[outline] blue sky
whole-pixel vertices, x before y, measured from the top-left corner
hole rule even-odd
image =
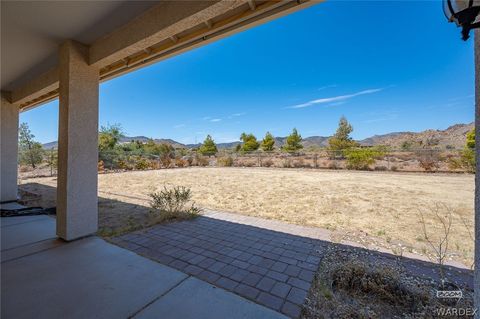
[[[472,40],[466,42],[460,41],[460,30],[445,21],[440,1],[377,1],[369,2],[328,1],[243,32],[102,84],[100,88],[100,125],[120,123],[128,136],[141,135],[158,138],[171,138],[184,143],[200,142],[210,133],[218,143],[237,140],[242,132],[251,132],[261,138],[267,130],[278,136],[286,136],[295,126],[304,137],[315,135],[328,136],[334,132],[340,116],[345,115],[354,127],[353,137],[359,139],[373,135],[397,131],[418,131],[430,128],[444,129],[453,124],[472,122],[474,114],[474,72]],[[21,114],[20,120],[27,123],[40,142],[57,140],[58,114],[58,100]]]

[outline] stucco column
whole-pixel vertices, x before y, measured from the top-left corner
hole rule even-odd
[[[11,104],[2,95],[1,100],[0,129],[0,163],[1,169],[0,202],[16,200],[17,198],[17,182],[18,148],[19,107],[18,106]]]
[[[97,231],[98,219],[97,188],[98,138],[99,70],[87,64],[88,47],[74,41],[67,41],[60,48],[59,64],[60,68],[59,79],[59,120],[57,206],[57,235],[66,240],[72,240],[89,235]]]
[[[475,29],[474,38],[475,73],[475,141],[476,163],[475,186],[475,259],[474,282],[474,299],[475,307],[480,310],[480,29]],[[477,313],[476,318],[480,317]]]

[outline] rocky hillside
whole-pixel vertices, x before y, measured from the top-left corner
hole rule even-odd
[[[408,143],[412,147],[421,147],[425,146],[428,147],[451,148],[463,148],[466,138],[466,134],[474,127],[474,123],[470,123],[468,124],[456,124],[444,130],[428,130],[416,133],[414,132],[398,132],[381,135],[376,135],[366,139],[359,141],[362,145],[372,146],[375,145],[387,145],[393,148],[401,148],[404,143]]]
[[[444,130],[428,130],[420,132],[395,132],[382,135],[377,135],[358,141],[363,146],[385,145],[399,149],[406,143],[412,148],[423,147],[454,148],[458,149],[463,148],[466,139],[466,135],[474,126],[473,122],[468,124],[456,124]],[[324,147],[328,146],[328,141],[329,137],[319,136],[311,136],[303,139],[303,144],[305,148],[314,147]],[[171,139],[153,139],[157,144],[166,143],[171,145],[175,148],[197,148],[201,144],[183,144]],[[133,141],[147,142],[150,138],[143,136],[134,136],[132,137],[125,137],[121,139],[121,143],[127,143]],[[233,142],[229,143],[221,143],[217,144],[219,149],[233,148],[241,142]],[[275,143],[276,147],[280,147],[285,144],[286,137],[275,137]],[[57,148],[57,141],[42,145],[46,149]]]

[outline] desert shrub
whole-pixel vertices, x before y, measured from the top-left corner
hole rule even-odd
[[[195,206],[195,203],[191,201],[191,189],[181,186],[177,186],[170,189],[166,187],[162,190],[158,192],[154,192],[149,194],[150,199],[151,213],[155,220],[159,222],[177,219],[189,219],[197,217],[201,213],[201,209]]]
[[[374,170],[379,171],[386,171],[389,169],[385,166],[376,166],[375,165]]]
[[[339,169],[339,167],[336,161],[333,161],[329,163],[327,167],[330,169]]]
[[[105,170],[104,163],[101,159],[99,162],[98,160],[98,164],[97,167],[99,172],[103,172]]]
[[[393,171],[397,171],[398,169],[398,167],[394,165],[389,168]]]
[[[203,156],[199,155],[197,155],[195,159],[196,165],[204,167],[209,165],[209,161],[208,157]]]
[[[144,158],[138,158],[135,163],[135,169],[140,170],[145,170],[149,168],[150,166],[150,165],[149,161]]]
[[[268,159],[264,161],[263,160],[262,165],[266,167],[270,167],[273,166],[274,163],[273,162],[271,159]]]
[[[293,162],[293,167],[298,168],[300,168],[305,167],[305,164],[303,159],[301,158]]]
[[[439,265],[439,274],[443,284],[446,280],[444,265],[449,255],[450,234],[454,215],[458,214],[453,208],[448,205],[443,203],[435,202],[428,210],[426,214],[421,210],[419,210],[419,221],[423,231],[423,238],[431,247],[435,253],[435,257],[434,261]],[[428,229],[424,215],[430,215],[435,217],[431,223],[434,225],[428,225],[433,229]]]
[[[172,159],[168,156],[162,156],[160,159],[160,160],[162,167],[167,168],[169,168],[170,167],[172,163]]]
[[[425,170],[426,171],[432,171],[437,170],[439,166],[440,156],[439,152],[437,152],[432,150],[430,151],[418,151],[416,155],[419,163],[419,166]]]
[[[291,162],[291,160],[289,159],[285,159],[283,162],[283,166],[284,168],[288,168],[292,167]]]
[[[123,169],[126,170],[127,168],[127,164],[125,160],[118,160],[117,164],[119,169]],[[104,166],[103,161],[100,161],[102,162],[102,166],[103,164]]]
[[[188,161],[185,160],[180,158],[176,158],[178,159],[175,159],[175,166],[178,167],[184,167],[188,166]]]
[[[251,167],[255,166],[255,163],[247,160],[243,161],[238,161],[238,166],[245,167]]]
[[[474,173],[475,171],[475,153],[474,149],[469,148],[465,147],[460,153],[458,157],[450,157],[448,160],[448,164],[450,169],[462,169],[470,173]]]
[[[187,161],[188,166],[192,166],[194,161],[193,157],[191,156],[184,156],[184,158],[183,159]]]
[[[375,159],[382,156],[384,153],[384,151],[377,148],[361,148],[359,149],[349,149],[344,151],[345,156],[347,160],[347,168],[352,169],[364,170],[368,170],[370,165],[372,165],[375,163]]]
[[[233,166],[234,161],[232,157],[230,156],[225,156],[227,157],[222,157],[217,160],[218,165],[220,166],[229,167]]]
[[[160,169],[161,167],[161,166],[158,160],[150,160],[149,163],[149,168],[152,169]]]
[[[23,165],[20,165],[19,167],[19,171],[22,172],[27,172],[31,170],[31,168],[27,166]]]
[[[412,291],[409,286],[402,282],[400,275],[393,269],[386,267],[380,267],[376,269],[371,269],[364,264],[359,262],[351,261],[336,268],[331,272],[332,287],[343,290],[350,294],[354,295],[373,296],[383,301],[400,306],[405,306],[412,309],[420,308],[428,299],[428,295],[424,293],[420,293]]]

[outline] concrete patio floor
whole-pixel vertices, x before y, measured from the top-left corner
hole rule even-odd
[[[68,243],[58,240],[55,235],[55,219],[45,216],[1,218],[1,318],[8,318],[207,318],[286,318],[281,314],[172,268],[165,266],[107,242],[94,236]]]

